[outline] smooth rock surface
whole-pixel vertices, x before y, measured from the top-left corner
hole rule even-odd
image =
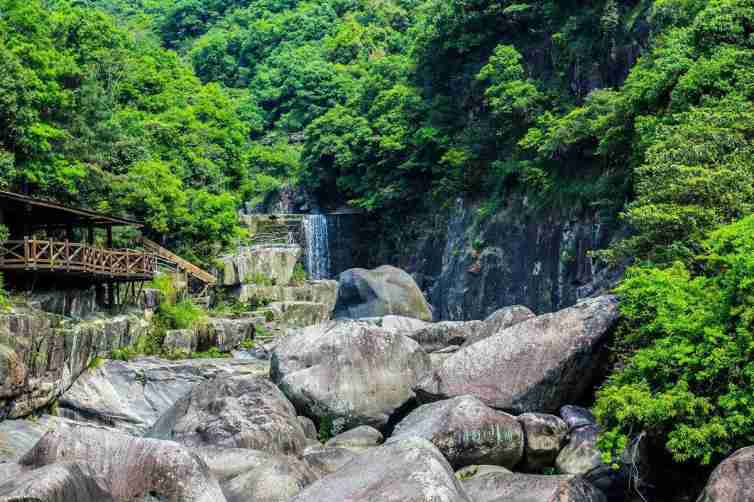
[[[471,502],[456,478],[450,466],[440,452],[428,441],[416,438],[407,440],[397,441],[367,451],[331,474],[314,483],[290,500],[290,502],[333,502],[337,501],[360,502]]]
[[[452,346],[459,346],[464,344],[468,339],[476,337],[484,329],[485,325],[483,321],[443,321],[426,326],[407,335],[419,343],[428,353]]]
[[[568,427],[564,421],[557,416],[538,413],[526,413],[517,417],[525,432],[526,441],[524,457],[525,461],[524,468],[529,471],[540,471],[553,465],[566,439],[568,432]]]
[[[393,334],[365,322],[347,321],[333,321],[292,332],[278,341],[271,360],[271,378],[275,381],[301,414],[308,416],[318,423],[325,417],[333,422],[335,434],[360,425],[370,425],[378,429],[384,428],[393,413],[416,397],[412,388],[430,369],[430,359],[416,342],[402,335]]]
[[[331,447],[338,447],[350,449],[356,451],[361,451],[365,449],[372,448],[380,445],[384,440],[382,433],[370,426],[360,426],[341,433],[327,441],[324,446]]]
[[[602,465],[601,453],[597,447],[597,443],[599,432],[598,426],[589,425],[576,428],[570,432],[568,442],[563,448],[557,456],[555,464],[560,472],[568,474],[585,474],[594,469]]]
[[[747,447],[737,451],[727,458],[715,468],[697,502],[749,502],[754,500],[754,455],[754,447]]]
[[[111,502],[115,499],[100,487],[95,480],[96,474],[89,469],[73,462],[45,466],[37,469],[24,471],[17,476],[4,482],[0,481],[0,502]]]
[[[102,491],[109,494],[116,500],[142,499],[148,495],[162,497],[168,500],[191,502],[221,502],[226,501],[218,483],[210,473],[209,468],[195,453],[175,442],[138,438],[100,427],[66,424],[46,433],[33,449],[21,459],[20,464],[35,468],[73,461],[86,466],[97,474],[96,481]]]
[[[150,436],[173,440],[188,446],[218,446],[254,449],[273,453],[298,455],[302,453],[306,444],[306,440],[303,429],[291,404],[274,384],[266,378],[242,375],[238,376],[220,376],[216,379],[201,383],[192,388],[190,392],[177,401],[157,422],[150,432]]]
[[[32,419],[10,419],[0,422],[0,466],[7,462],[16,462],[25,454],[34,447],[39,440],[48,430],[52,430],[60,421],[64,421],[65,419],[48,415],[43,415]]]
[[[318,472],[313,469],[306,462],[292,456],[276,455],[261,451],[241,448],[203,447],[195,450],[208,466],[215,478],[219,480],[221,488],[228,502],[274,502],[285,501],[299,492],[305,487],[318,479]]]
[[[347,448],[314,446],[306,449],[303,458],[311,467],[323,477],[336,471],[360,455],[363,452],[357,452],[352,449]]]
[[[608,333],[618,316],[617,299],[612,296],[602,296],[552,314],[542,315],[514,325],[490,337],[466,347],[450,356],[434,374],[426,376],[416,387],[419,398],[424,402],[469,394],[478,397],[489,406],[518,413],[531,412],[553,412],[566,403],[578,400],[590,389],[601,362]]]
[[[242,342],[253,339],[255,334],[255,327],[253,319],[210,318],[207,323],[206,332],[207,348],[211,347],[215,347],[222,352],[229,352],[240,347]]]
[[[483,326],[468,336],[464,342],[464,346],[480,341],[516,324],[535,317],[535,314],[527,307],[520,305],[514,305],[501,308],[489,315],[483,322]]]
[[[524,431],[515,417],[488,407],[478,399],[472,396],[463,396],[456,398],[423,405],[412,412],[398,424],[388,442],[418,437],[431,441],[443,454],[454,468],[478,464],[490,464],[513,468],[521,460],[524,449]]]
[[[407,272],[392,266],[384,265],[372,270],[356,268],[347,270],[341,273],[338,279],[339,285],[336,304],[333,316],[337,319],[356,319],[368,317],[379,317],[391,314],[406,316],[426,321],[432,321],[432,313],[428,304],[421,291],[414,280]]]
[[[505,472],[498,469],[481,469],[473,475],[467,471],[462,484],[470,499],[476,502],[608,502],[604,495],[590,484],[581,478],[570,476],[536,475]]]
[[[252,359],[198,359],[170,361],[154,357],[147,357],[128,361],[108,360],[95,369],[90,370],[83,374],[59,400],[62,415],[76,420],[91,422],[117,428],[133,434],[142,434],[152,427],[161,416],[182,397],[198,384],[213,379],[219,375],[229,376],[240,375],[265,375],[270,367],[267,363]]]

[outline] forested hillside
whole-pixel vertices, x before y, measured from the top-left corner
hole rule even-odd
[[[748,218],[754,208],[754,0],[597,0],[593,1],[457,0],[90,0],[86,2],[0,0],[0,187],[29,188],[56,198],[144,218],[148,232],[188,257],[206,261],[239,239],[236,212],[242,203],[259,204],[284,186],[301,187],[326,208],[348,204],[364,208],[381,229],[451,206],[458,196],[480,202],[479,220],[491,216],[514,193],[525,197],[533,219],[538,209],[566,204],[598,212],[620,222],[623,237],[598,254],[603,261],[633,265],[620,288],[625,318],[617,335],[613,376],[598,394],[596,410],[609,433],[603,439],[606,455],[618,454],[636,431],[649,430],[654,445],[688,466],[708,465],[754,440],[752,333],[754,228]]]

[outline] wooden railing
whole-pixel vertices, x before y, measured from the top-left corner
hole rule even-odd
[[[85,273],[124,279],[135,278],[147,279],[154,276],[157,266],[155,256],[142,251],[126,249],[105,249],[76,242],[26,239],[0,243],[0,269],[33,270]]]
[[[142,238],[142,242],[145,249],[161,259],[174,264],[178,268],[186,272],[207,285],[215,285],[217,281],[216,277],[188,261],[176,255],[153,241],[146,238]]]

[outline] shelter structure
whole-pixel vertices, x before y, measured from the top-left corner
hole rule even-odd
[[[0,243],[0,271],[11,278],[17,283],[35,281],[41,277],[59,283],[74,284],[78,286],[109,285],[109,303],[113,302],[113,291],[115,285],[126,282],[135,292],[135,284],[151,280],[157,272],[158,263],[155,255],[142,249],[115,248],[113,244],[113,227],[131,227],[138,231],[143,225],[135,220],[107,215],[86,209],[67,206],[59,203],[12,192],[0,191],[0,223],[9,229],[9,240]]]

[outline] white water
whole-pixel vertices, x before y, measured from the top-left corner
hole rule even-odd
[[[309,278],[317,280],[330,278],[330,261],[327,222],[326,216],[321,214],[311,214],[304,217],[304,230],[306,242],[306,266]]]

